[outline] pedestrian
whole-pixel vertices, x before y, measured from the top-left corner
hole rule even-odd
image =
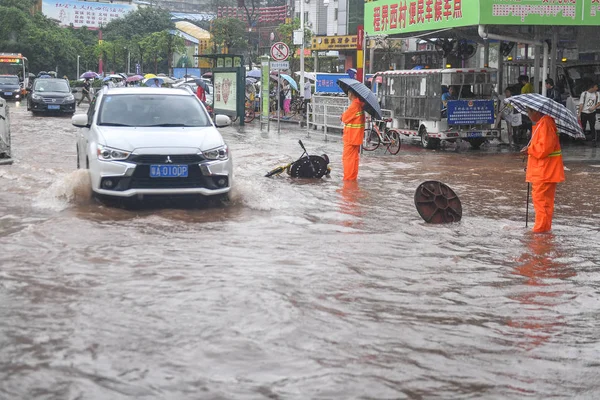
[[[600,105],[598,93],[598,84],[594,82],[589,82],[587,91],[582,92],[580,98],[580,102],[578,110],[578,118],[585,133],[588,122],[590,126],[591,139],[595,147],[597,143],[597,133],[595,128],[596,120],[596,110]]]
[[[153,83],[153,87],[161,87],[161,84],[159,79],[155,78],[153,81],[154,85]]]
[[[534,125],[531,139],[528,145],[522,149],[521,153],[528,156],[526,175],[526,181],[532,185],[532,197],[535,213],[535,221],[533,232],[541,233],[550,231],[552,222],[557,183],[565,180],[564,168],[558,132],[553,118],[528,108],[527,113]]]
[[[529,77],[525,75],[522,75],[518,77],[519,86],[520,85],[521,85],[521,89],[520,94],[534,93],[534,88],[533,84],[530,83],[530,81]]]
[[[303,91],[304,98],[303,103],[303,114],[306,115],[307,111],[307,107],[309,103],[310,103],[312,98],[311,83],[308,79],[305,79],[305,81]]]
[[[521,114],[517,112],[512,104],[505,102],[503,108],[499,112],[499,118],[497,119],[496,126],[498,129],[501,125],[501,121],[504,120],[506,121],[507,131],[507,138],[509,146],[514,145],[513,133],[516,127],[520,126],[522,122]],[[512,88],[508,86],[505,90],[505,98],[509,98],[512,97]]]
[[[84,99],[87,99],[89,103],[91,103],[90,92],[91,88],[90,79],[86,77],[82,87],[82,97],[79,101],[77,105],[80,106]]]
[[[284,116],[290,113],[291,111],[290,107],[292,98],[292,90],[290,86],[288,85],[287,84],[284,90],[285,95],[284,100]]]
[[[555,101],[561,104],[562,104],[562,100],[561,95],[557,88],[555,88],[553,79],[548,77],[545,81],[545,85],[547,90],[546,93],[546,97],[550,98]]]
[[[197,86],[196,95],[201,102],[204,103],[206,102],[206,94],[204,89],[201,84]]]
[[[344,180],[356,180],[358,175],[360,146],[362,145],[364,136],[365,126],[364,104],[353,90],[349,88],[348,93],[348,97],[351,103],[347,110],[341,115],[341,120],[344,124],[343,137],[343,152],[342,159],[344,174]]]

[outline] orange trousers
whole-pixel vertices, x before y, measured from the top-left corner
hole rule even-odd
[[[359,163],[360,145],[353,145],[344,143],[343,148],[343,152],[342,159],[344,174],[344,180],[356,180],[358,176],[359,167]]]
[[[551,230],[551,227],[553,215],[556,189],[557,183],[532,183],[532,197],[535,213],[535,222],[533,232],[547,232]]]

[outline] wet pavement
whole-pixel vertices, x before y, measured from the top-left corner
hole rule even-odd
[[[0,399],[324,399],[599,398],[600,323],[598,302],[600,255],[600,159],[597,148],[565,146],[566,182],[559,185],[552,235],[534,235],[525,225],[527,187],[524,181],[522,157],[503,146],[489,146],[480,152],[454,146],[434,152],[404,143],[399,155],[364,153],[357,184],[341,181],[341,143],[293,126],[282,126],[281,134],[259,132],[256,122],[240,132],[235,128],[222,129],[235,161],[235,191],[227,207],[125,209],[105,207],[90,198],[87,172],[75,170],[75,131],[68,117],[33,117],[21,106],[11,105],[14,165],[0,167]],[[412,200],[416,187],[425,180],[440,180],[456,191],[463,204],[462,222],[440,227],[423,223]],[[317,181],[292,180],[286,176],[264,179],[265,172],[300,156],[299,138],[312,154],[328,153],[333,167],[331,178]]]

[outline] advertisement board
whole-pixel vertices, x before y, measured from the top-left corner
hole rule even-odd
[[[450,100],[448,103],[447,109],[448,125],[463,125],[486,124],[491,124],[495,122],[494,113],[494,100]]]
[[[213,86],[214,90],[213,101],[213,109],[221,111],[225,111],[227,115],[235,115],[237,111],[236,105],[237,97],[237,76],[236,72],[213,72]]]
[[[596,0],[566,0],[554,1],[522,0],[518,2],[506,0],[488,0],[486,1],[481,1],[481,12],[480,16],[481,24],[520,25],[518,24],[537,25],[598,25],[600,22],[600,2]]]
[[[392,34],[414,32],[459,27],[478,24],[479,0],[380,0],[378,1],[365,3],[364,24],[365,32],[370,35],[381,34]]]
[[[90,2],[74,0],[42,0],[42,12],[46,17],[60,21],[60,26],[66,26],[73,25],[76,29],[85,26],[89,29],[97,29],[114,19],[121,18],[138,7],[134,4],[122,4]]]
[[[262,121],[268,121],[269,113],[269,81],[270,83],[269,75],[270,71],[269,62],[269,58],[265,57],[261,59],[261,88],[260,90],[262,106],[261,105],[262,113]]]
[[[316,73],[315,92],[318,93],[344,93],[342,89],[337,85],[337,80],[341,78],[351,78],[347,73],[341,73],[337,74],[333,73]],[[368,79],[374,75],[372,74],[366,74],[364,79]]]
[[[600,25],[600,0],[381,0],[365,3],[364,25],[366,33],[370,35],[381,34],[393,34],[417,32],[477,25],[554,25],[558,26],[579,25]]]

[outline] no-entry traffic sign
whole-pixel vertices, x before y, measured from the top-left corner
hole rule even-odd
[[[283,61],[287,59],[290,53],[290,50],[286,43],[281,42],[277,42],[272,45],[270,53],[273,60],[278,61]]]

